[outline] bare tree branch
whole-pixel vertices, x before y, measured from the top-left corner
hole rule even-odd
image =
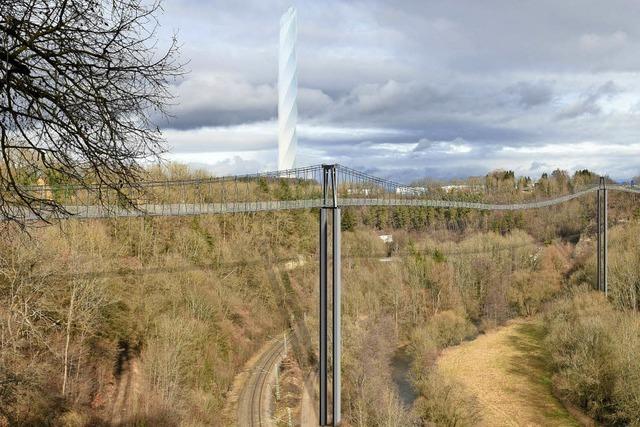
[[[141,172],[140,161],[158,156],[163,151],[161,133],[150,117],[165,114],[172,97],[169,88],[171,81],[183,74],[183,64],[178,62],[176,38],[172,38],[166,50],[159,51],[156,46],[157,15],[161,12],[161,3],[138,0],[15,0],[0,2],[0,219],[15,221],[24,226],[23,214],[28,211],[42,219],[68,214],[60,202],[24,187],[43,179],[49,184],[76,184],[94,191],[98,203],[105,203],[106,193],[115,194],[120,202],[135,206],[131,191],[124,192],[123,188],[136,188]]]

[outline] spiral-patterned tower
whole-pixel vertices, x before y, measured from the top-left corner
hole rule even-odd
[[[278,120],[279,130],[278,143],[279,147],[278,160],[278,170],[293,169],[295,161],[297,144],[296,126],[297,120],[297,107],[296,103],[297,93],[297,75],[296,52],[295,48],[297,35],[296,10],[292,6],[283,15],[280,20],[279,59],[278,90],[279,95],[278,106]]]

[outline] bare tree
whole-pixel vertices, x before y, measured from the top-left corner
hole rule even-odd
[[[172,98],[169,88],[171,80],[182,74],[183,66],[178,62],[176,38],[172,37],[165,49],[158,49],[157,18],[162,6],[155,0],[1,0],[0,8],[0,217],[22,223],[21,216],[27,211],[41,218],[66,213],[62,205],[44,194],[28,190],[25,186],[44,176],[51,183],[73,183],[95,191],[98,201],[104,201],[104,191],[117,194],[119,200],[133,203],[133,198],[123,193],[122,188],[135,187],[141,172],[140,161],[158,156],[163,151],[160,131],[151,118],[163,116]]]

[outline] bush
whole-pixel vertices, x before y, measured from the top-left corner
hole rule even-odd
[[[477,335],[477,329],[468,320],[451,310],[447,310],[436,314],[429,320],[426,327],[416,327],[411,334],[409,350],[413,360],[412,369],[413,382],[421,397],[414,404],[416,415],[426,422],[449,426],[470,425],[479,421],[479,410],[475,397],[466,393],[461,385],[453,382],[435,370],[435,363],[439,350],[449,346],[458,344]]]
[[[595,292],[576,291],[573,295],[554,304],[545,317],[548,329],[546,343],[552,356],[553,363],[556,374],[554,380],[559,390],[569,399],[586,410],[593,417],[606,422],[618,424],[640,425],[640,366],[637,355],[640,350],[640,320],[635,312],[616,312],[603,295]]]
[[[612,398],[619,412],[624,415],[623,419],[631,425],[640,425],[640,359],[638,355],[640,351],[640,320],[635,313],[623,313],[619,315],[621,321],[618,322],[617,337],[618,339],[616,348],[619,352],[616,359],[616,370],[618,373],[618,381],[615,382]]]
[[[508,293],[509,302],[519,315],[530,316],[538,313],[542,309],[543,304],[558,294],[562,287],[563,275],[568,269],[569,264],[565,248],[559,245],[552,245],[544,249],[540,254],[536,254],[533,259],[533,271],[516,271],[512,274],[510,287]]]
[[[343,211],[341,219],[341,227],[342,231],[354,231],[357,225],[357,220],[356,216],[354,212],[354,208],[346,207]]]
[[[415,385],[427,377],[435,362],[438,356],[439,350],[437,343],[425,328],[416,328],[412,333],[410,339],[410,344],[408,348],[408,352],[412,358],[412,364],[411,371]]]
[[[425,396],[418,399],[415,404],[415,409],[416,413],[422,420],[433,423],[439,426],[468,426],[478,424],[481,420],[479,405],[476,397],[466,392],[463,386],[455,382],[443,375],[437,372],[431,372],[427,377],[418,384],[421,396]]]
[[[471,339],[477,335],[477,331],[476,327],[463,317],[450,310],[448,310],[436,314],[431,318],[426,327],[427,333],[433,340],[438,348],[442,349],[449,346],[456,345],[467,339]]]
[[[640,310],[640,267],[640,243],[637,237],[640,233],[640,224],[634,224],[624,227],[616,227],[611,230],[609,249],[609,294],[617,307],[635,310]],[[594,266],[595,264],[595,256],[592,260]]]

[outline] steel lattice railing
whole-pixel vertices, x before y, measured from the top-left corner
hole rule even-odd
[[[118,190],[134,203],[135,207],[122,201],[123,196],[113,189],[100,186],[59,185],[55,186],[24,186],[24,190],[42,199],[51,200],[64,207],[67,213],[55,215],[39,212],[45,219],[96,218],[148,216],[183,216],[318,208],[323,206],[323,165],[316,165],[307,167],[271,172],[211,178],[141,182],[136,188],[123,188]],[[337,177],[337,198],[339,206],[408,206],[489,210],[517,210],[541,208],[556,205],[598,191],[597,183],[561,196],[540,200],[530,200],[514,203],[498,203],[485,200],[489,194],[481,191],[465,196],[459,193],[454,195],[430,191],[424,187],[404,185],[393,181],[380,178],[340,165],[335,165]],[[38,215],[19,206],[15,206],[11,212],[27,220],[36,220]],[[632,193],[640,193],[640,187],[608,184],[606,189]]]

